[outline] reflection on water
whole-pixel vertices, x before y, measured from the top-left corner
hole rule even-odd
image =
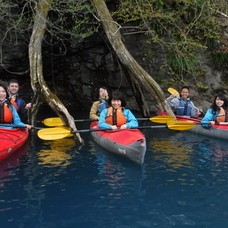
[[[172,182],[177,183],[181,185],[186,185],[190,186],[195,184],[196,179],[191,176],[191,172],[190,170],[194,168],[193,163],[193,159],[192,155],[193,151],[191,146],[188,144],[188,140],[180,134],[175,134],[175,135],[167,137],[158,138],[154,136],[149,142],[148,148],[148,152],[153,156],[155,165],[154,164],[153,169],[158,171],[163,170],[162,172],[167,174],[161,177],[165,180],[167,185]],[[175,175],[171,174],[173,173],[178,173]]]
[[[69,165],[72,158],[73,157],[69,154],[67,154],[67,150],[68,151],[75,146],[75,140],[71,138],[66,138],[62,139],[53,141],[46,141],[44,142],[44,146],[50,147],[52,149],[43,149],[38,152],[37,155],[38,156],[40,161],[39,163],[40,165],[44,165],[46,167],[65,166]]]
[[[150,150],[152,150],[154,154],[155,159],[157,160],[161,160],[165,162],[174,169],[172,169],[172,171],[176,171],[174,170],[181,167],[190,167],[192,163],[190,153],[191,155],[191,147],[184,144],[186,143],[182,141],[174,141],[169,138],[163,139],[157,138],[153,138],[149,143]]]
[[[212,228],[217,227],[224,228],[228,226],[227,208],[228,204],[228,151],[227,142],[200,137],[189,133],[176,132],[163,130],[154,132],[145,131],[148,144],[148,148],[145,159],[145,163],[141,166],[136,165],[126,159],[108,152],[93,142],[89,134],[82,135],[86,145],[79,149],[74,140],[70,138],[56,141],[43,141],[36,138],[30,142],[27,153],[22,158],[16,167],[9,166],[7,170],[8,176],[0,177],[0,206],[1,228],[29,228],[33,227],[42,228],[66,228],[70,227],[87,228],[136,228],[157,227],[161,228],[172,227],[186,227],[186,225],[195,227]]]
[[[76,221],[80,221],[80,224],[76,227],[99,228],[104,228],[108,227],[112,228],[123,227],[130,227],[134,228],[134,218],[140,211],[140,206],[138,206],[138,199],[144,196],[146,192],[145,188],[143,186],[143,182],[146,178],[145,172],[146,166],[145,164],[141,166],[136,165],[127,159],[111,153],[103,149],[91,140],[90,139],[88,149],[91,154],[94,155],[94,162],[97,168],[97,173],[89,173],[86,175],[92,176],[92,188],[88,192],[87,198],[91,199],[83,202],[86,202],[78,206],[74,218]],[[124,219],[125,223],[119,221]]]
[[[116,197],[120,200],[123,195],[122,190],[127,186],[131,188],[136,194],[143,195],[144,191],[141,190],[142,184],[143,179],[145,179],[145,170],[146,164],[140,166],[136,165],[127,159],[107,151],[97,145],[92,141],[90,141],[91,147],[92,148],[90,151],[96,158],[95,162],[98,166],[98,180],[95,181],[106,184],[109,189],[108,196]],[[126,193],[124,191],[124,196]]]
[[[214,181],[221,181],[228,180],[227,174],[228,166],[228,153],[227,142],[214,139],[185,132],[181,132],[166,138],[153,138],[149,143],[149,150],[153,154],[156,161],[156,169],[162,168],[170,172],[178,172],[180,176],[176,176],[176,179],[171,179],[167,178],[167,181],[179,181],[183,185],[192,185],[197,183],[197,181],[206,181],[207,184],[210,179],[212,174]],[[199,169],[198,173],[197,178],[192,178],[192,174]],[[202,169],[207,169],[206,173],[202,173]]]
[[[0,162],[0,188],[4,186],[4,182],[12,180],[16,174],[15,174],[19,169],[18,167],[20,163],[21,158],[26,154],[26,150],[27,144],[24,145],[24,146],[20,148],[20,149],[10,156],[4,160]]]
[[[43,203],[50,197],[48,187],[53,185],[52,194],[55,194],[57,189],[55,185],[61,186],[59,191],[65,192],[65,188],[64,184],[65,178],[62,180],[57,178],[65,174],[67,166],[71,164],[72,157],[69,152],[75,145],[75,140],[67,138],[53,141],[43,141],[41,145],[37,148],[37,139],[31,139],[29,151],[21,162],[20,168],[16,169],[12,167],[8,167],[7,177],[1,178],[0,193],[2,196],[0,199],[0,212],[5,212],[4,216],[5,219],[1,226],[6,227],[18,228],[27,227],[34,227],[42,222],[44,218],[44,212]],[[42,227],[50,226],[45,221]],[[14,170],[14,176],[12,176],[12,170]],[[38,148],[39,152],[34,153]],[[7,194],[10,189],[11,194]],[[12,178],[8,179],[10,175]],[[14,161],[13,157],[11,161]],[[9,182],[5,181],[9,179]],[[22,176],[19,174],[22,173]]]
[[[226,174],[228,169],[228,152],[227,143],[223,141],[219,141],[215,139],[210,139],[206,138],[206,139],[200,141],[199,143],[193,144],[193,149],[197,151],[200,156],[199,161],[200,159],[200,168],[205,167],[203,168],[207,167],[209,173],[211,173],[214,178],[214,182],[227,181],[228,179],[228,178]]]

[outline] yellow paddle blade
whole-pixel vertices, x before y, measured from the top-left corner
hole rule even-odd
[[[57,127],[53,128],[46,128],[38,131],[37,133],[39,138],[43,139],[44,140],[53,140],[60,139],[71,136],[72,135],[71,132],[70,128],[66,127]]]
[[[171,121],[167,123],[168,128],[174,130],[188,130],[194,127],[196,123],[192,122],[182,121]]]
[[[149,118],[150,121],[158,123],[166,123],[170,121],[174,121],[175,119],[175,117],[173,116],[157,116]]]
[[[176,90],[172,88],[168,88],[168,92],[170,92],[172,94],[179,95],[179,92]]]
[[[61,119],[57,117],[52,117],[54,118],[48,118],[43,120],[42,123],[47,126],[51,127],[56,126],[63,126],[64,125]]]

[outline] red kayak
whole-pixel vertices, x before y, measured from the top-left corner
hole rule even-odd
[[[207,128],[202,126],[201,121],[201,119],[196,117],[182,116],[178,116],[177,114],[176,118],[178,121],[182,121],[193,122],[197,124],[192,128],[187,131],[189,131],[194,133],[203,135],[215,138],[227,140],[228,138],[228,123],[211,125],[211,126]],[[166,116],[167,114],[167,113],[160,110],[159,111],[158,109],[157,114],[160,115]]]
[[[127,158],[137,164],[143,164],[145,155],[146,153],[146,141],[145,137],[142,133],[142,132],[137,129],[126,129],[122,130],[117,130],[97,131],[91,132],[92,137],[97,144],[98,144],[109,151]],[[97,120],[91,123],[91,127],[93,129],[99,129]]]
[[[6,129],[0,128],[0,139],[1,143],[0,150],[0,161],[1,161],[19,149],[26,141],[29,135],[29,133],[27,130],[19,128],[17,129]]]

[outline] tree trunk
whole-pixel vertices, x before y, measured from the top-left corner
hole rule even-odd
[[[30,119],[32,124],[35,125],[36,116],[39,106],[41,102],[42,97],[47,103],[57,114],[61,118],[65,125],[69,126],[73,130],[77,130],[75,125],[74,118],[70,115],[68,111],[56,95],[52,93],[46,84],[43,76],[42,55],[42,43],[44,35],[46,28],[46,21],[47,17],[52,1],[53,0],[41,0],[35,5],[34,10],[35,13],[34,18],[34,22],[32,35],[30,40],[29,49],[30,71],[31,84],[33,91],[35,95],[32,101],[33,106],[31,112]],[[78,133],[75,135],[82,144],[83,140]]]
[[[122,68],[125,68],[125,75],[127,75],[127,78],[131,87],[137,103],[139,107],[141,114],[142,112],[143,117],[148,117],[150,115],[150,111],[148,107],[147,103],[144,96],[139,83],[137,79],[132,75],[130,71],[124,67]]]
[[[91,2],[94,6],[96,10],[97,15],[103,26],[105,32],[112,47],[123,66],[127,69],[129,75],[133,77],[140,85],[140,83],[148,90],[158,103],[160,109],[164,110],[170,115],[174,116],[173,112],[166,100],[163,92],[160,87],[156,82],[137,62],[131,55],[126,48],[122,40],[121,33],[120,35],[119,28],[116,22],[112,19],[111,15],[104,1],[105,0],[91,0]],[[141,97],[143,97],[142,91],[138,91]],[[142,107],[145,109],[147,108],[145,104],[140,104],[145,106]],[[148,110],[143,110],[145,114]],[[139,100],[143,101],[145,98]]]

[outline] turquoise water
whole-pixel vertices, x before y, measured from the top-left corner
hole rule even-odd
[[[185,132],[181,132],[163,129],[144,130],[147,140],[147,152],[144,165],[139,166],[121,157],[107,152],[94,143],[87,132],[81,135],[85,141],[85,146],[81,146],[71,138],[53,141],[42,141],[35,136],[31,137],[27,146],[4,161],[0,163],[0,210],[1,228],[89,228],[108,228],[191,227],[209,228],[220,227],[228,227],[228,151],[227,142],[204,137]]]

